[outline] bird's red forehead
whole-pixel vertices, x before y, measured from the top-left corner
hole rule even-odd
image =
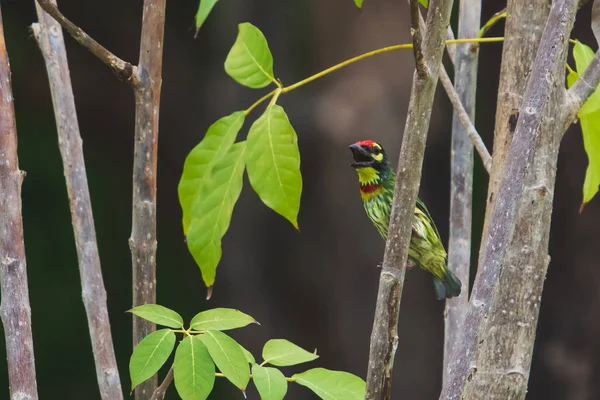
[[[364,140],[362,141],[356,142],[356,145],[362,146],[364,146],[362,145],[371,147],[377,143],[371,140]]]

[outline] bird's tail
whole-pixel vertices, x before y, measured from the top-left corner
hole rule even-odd
[[[459,296],[461,292],[461,282],[452,271],[446,268],[446,275],[443,280],[438,278],[434,276],[433,280],[436,294],[438,300],[446,298],[450,298]]]

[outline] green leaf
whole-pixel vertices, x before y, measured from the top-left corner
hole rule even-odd
[[[219,331],[208,331],[200,337],[206,346],[214,362],[221,372],[236,386],[244,391],[250,378],[250,370],[248,362],[239,344],[229,336]]]
[[[234,80],[243,85],[252,88],[262,88],[268,85],[272,82],[276,82],[273,70],[273,58],[268,46],[267,40],[263,34],[258,28],[251,24],[246,22],[238,25],[239,30],[237,38],[228,55],[225,62],[225,70]]]
[[[240,347],[245,357],[249,364],[256,364],[256,361],[253,355],[246,349],[241,345],[240,346]]]
[[[205,400],[213,389],[215,378],[215,366],[206,347],[198,336],[187,336],[179,345],[175,354],[174,367],[174,380],[175,386],[180,397],[184,400]]]
[[[583,188],[583,199],[580,212],[583,208],[598,192],[600,184],[600,109],[593,112],[580,116],[580,121],[583,137],[584,146],[588,159],[588,163]]]
[[[292,343],[284,339],[271,339],[264,345],[262,354],[264,361],[276,366],[289,366],[307,362],[314,360],[319,357],[317,354],[311,353]]]
[[[354,0],[355,4],[359,9],[362,8],[363,0]]]
[[[283,108],[278,105],[274,105],[267,108],[261,117],[257,119],[251,127],[247,137],[248,147],[246,154],[246,161],[249,179],[252,186],[266,205],[290,221],[297,230],[298,228],[297,218],[299,210],[302,187],[302,178],[300,170],[300,155],[297,140],[297,136]]]
[[[212,287],[215,281],[216,269],[222,254],[221,241],[229,227],[233,210],[242,189],[243,181],[245,142],[240,142],[233,145],[213,169],[211,180],[202,187],[200,195],[193,207],[187,239],[188,248],[201,270],[203,279],[207,287]]]
[[[361,400],[365,398],[366,384],[362,379],[350,373],[338,371],[333,371],[321,368],[315,368],[292,376],[295,382],[310,389],[322,399],[327,400]]]
[[[190,325],[193,330],[218,330],[220,331],[244,327],[252,323],[256,323],[256,320],[252,317],[235,309],[223,308],[217,308],[198,313],[192,320]]]
[[[183,318],[176,312],[163,306],[155,304],[147,304],[132,308],[129,312],[151,322],[161,325],[176,329],[183,327]]]
[[[573,48],[573,56],[575,60],[578,75],[581,76],[591,61],[594,55],[593,50],[588,46],[577,41]],[[580,110],[578,115],[581,116],[593,112],[600,109],[600,91],[597,89],[589,98]]]
[[[228,116],[221,118],[210,126],[204,138],[187,156],[184,164],[183,173],[178,188],[178,192],[183,214],[183,222],[184,234],[187,234],[194,207],[198,207],[198,204],[201,199],[201,189],[211,179],[211,172],[219,160],[224,157],[233,144],[244,122],[245,117],[243,111],[237,111]]]
[[[426,8],[428,8],[428,0],[419,0],[419,3],[425,7]]]
[[[253,381],[260,395],[261,400],[280,400],[284,398],[287,391],[287,382],[284,375],[277,369],[268,367],[264,367],[257,365],[253,365],[252,369]]]
[[[195,18],[196,20],[196,30],[200,29],[202,25],[205,21],[210,13],[212,9],[218,0],[200,0],[198,10]]]
[[[161,367],[169,357],[173,349],[176,338],[176,334],[169,329],[161,329],[146,336],[138,345],[133,352],[130,360],[129,367],[132,384],[132,390],[138,385],[153,376]]]

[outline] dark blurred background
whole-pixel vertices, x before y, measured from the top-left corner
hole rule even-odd
[[[404,125],[413,67],[411,50],[388,53],[360,62],[280,98],[299,136],[304,184],[298,234],[289,223],[264,206],[246,182],[226,237],[213,298],[208,303],[199,270],[184,244],[177,187],[185,157],[216,119],[247,106],[264,93],[239,86],[223,72],[223,63],[241,22],[250,21],[265,33],[274,57],[276,75],[288,85],[345,59],[379,47],[409,42],[409,13],[404,1],[369,0],[359,12],[351,0],[229,0],[218,3],[196,40],[192,39],[197,0],[168,1],[160,121],[158,213],[158,302],[176,310],[189,320],[195,313],[210,307],[235,307],[253,316],[263,324],[236,331],[232,335],[259,357],[263,343],[270,338],[286,338],[308,349],[318,348],[321,358],[311,365],[349,371],[365,378],[374,305],[384,244],[364,214],[347,145],[366,137],[381,142],[396,161]],[[11,66],[18,128],[20,167],[28,173],[23,186],[23,212],[39,392],[42,399],[99,399],[83,304],[66,193],[45,66],[28,27],[36,18],[33,0],[7,0],[1,2]],[[544,292],[530,382],[528,399],[600,399],[600,263],[597,256],[600,231],[600,202],[597,198],[578,214],[587,162],[578,126],[568,131],[561,146],[550,247],[551,262]],[[110,70],[68,36],[66,42],[85,153],[116,352],[124,390],[129,389],[128,358],[131,353],[131,285],[130,255],[127,242],[131,227],[131,181],[134,115],[131,88],[115,79]],[[419,270],[408,273],[399,325],[400,339],[394,371],[394,398],[436,399],[440,389],[443,333],[443,303],[435,300],[430,278]],[[137,63],[143,1],[106,0],[102,1],[60,0],[62,12],[122,59]],[[435,219],[446,244],[448,228],[451,107],[442,90],[437,91],[420,191]],[[476,126],[491,148],[501,44],[488,44],[481,47]],[[473,255],[476,261],[487,183],[487,176],[476,158]],[[589,26],[590,3],[580,11],[574,36],[596,48]],[[217,381],[213,399],[242,399],[242,395],[223,379]],[[317,398],[306,389],[290,385],[289,400]],[[505,6],[504,2],[484,1],[483,21]],[[0,363],[0,398],[9,398],[6,366]],[[502,23],[488,35],[502,36]],[[249,389],[249,399],[259,399],[254,389]],[[177,398],[172,388],[166,398]],[[289,375],[303,367],[285,370]]]

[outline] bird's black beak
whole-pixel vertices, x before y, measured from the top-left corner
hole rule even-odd
[[[361,168],[370,167],[374,161],[370,153],[367,149],[362,146],[355,143],[349,146],[349,148],[352,152],[354,160],[354,162],[350,164],[351,167],[356,168]]]

